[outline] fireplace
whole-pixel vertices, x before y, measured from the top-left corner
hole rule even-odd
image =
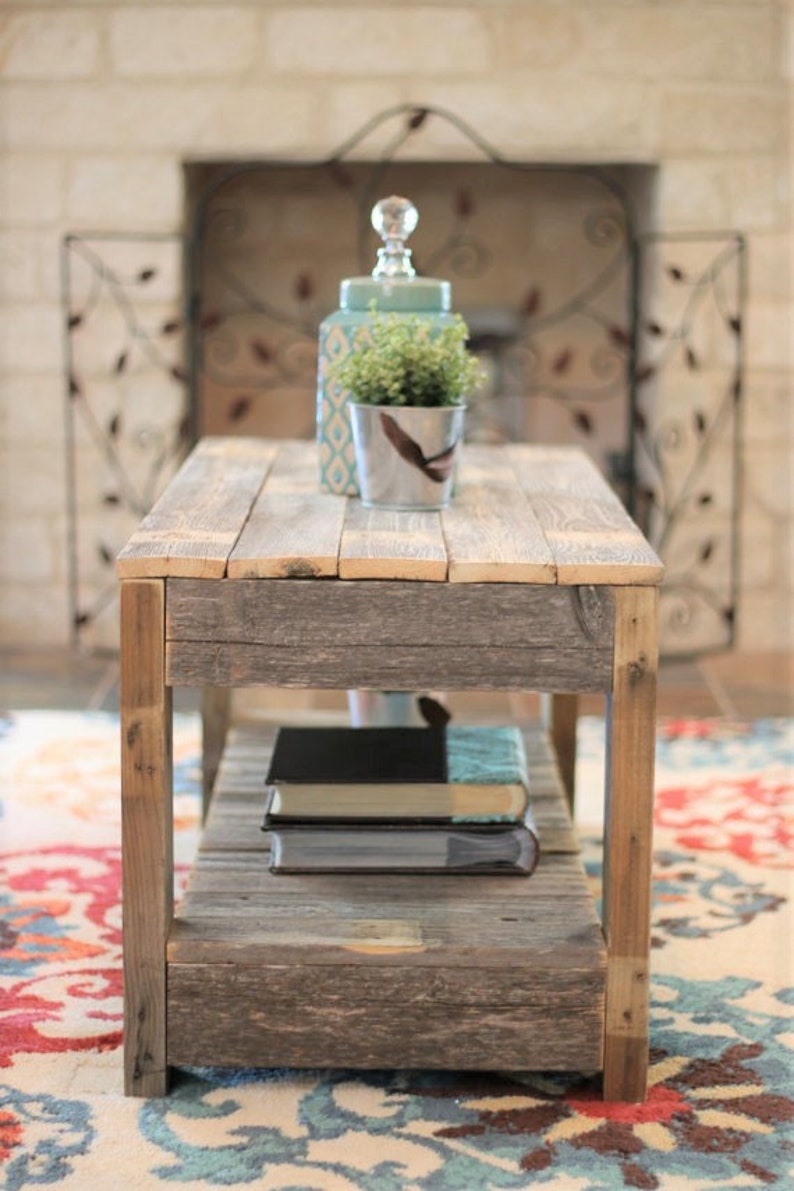
[[[461,161],[423,162],[402,160],[371,163],[192,165],[185,170],[191,216],[192,402],[200,432],[311,436],[315,418],[317,326],[337,306],[340,279],[372,272],[377,241],[368,219],[373,202],[388,193],[406,193],[419,207],[420,223],[411,240],[414,264],[421,275],[446,277],[452,282],[453,308],[463,314],[489,379],[469,415],[470,437],[487,441],[582,442],[618,482],[625,482],[629,445],[630,359],[637,299],[631,247],[652,206],[654,168],[633,165],[593,168]]]
[[[371,272],[377,241],[368,221],[372,203],[387,193],[405,193],[419,206],[420,224],[411,241],[419,272],[450,278],[454,308],[465,316],[489,380],[469,419],[471,438],[492,442],[514,439],[580,445],[591,454],[666,559],[669,578],[662,597],[662,648],[669,654],[693,654],[732,642],[736,611],[737,433],[741,375],[744,240],[733,233],[674,236],[658,227],[657,195],[662,175],[658,164],[507,161],[463,124],[471,152],[441,161],[411,155],[411,145],[427,121],[449,116],[411,107],[381,118],[403,128],[399,144],[373,161],[358,159],[355,142],[323,161],[193,161],[184,164],[186,232],[178,237],[105,238],[100,245],[76,238],[67,244],[71,410],[76,426],[87,420],[105,441],[102,502],[106,524],[99,542],[74,529],[73,597],[76,632],[88,639],[99,637],[109,617],[101,583],[85,575],[108,563],[141,510],[141,481],[130,473],[147,469],[149,495],[174,467],[186,443],[202,433],[311,437],[314,431],[318,324],[337,304],[341,277]],[[110,351],[106,334],[97,336],[113,386],[128,385],[136,356],[137,392],[147,392],[142,369],[152,378],[144,417],[122,417],[106,381],[92,397],[89,321],[108,317],[105,299],[118,318],[140,301],[145,315],[120,319],[127,329]],[[164,313],[147,297],[167,282],[179,285],[181,249],[184,280],[181,315]],[[75,465],[75,526],[86,497]]]

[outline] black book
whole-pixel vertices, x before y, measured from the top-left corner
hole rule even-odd
[[[268,797],[264,826],[297,825],[312,826],[349,824],[406,826],[414,824],[458,826],[465,824],[521,824],[528,808],[528,782],[522,738],[513,727],[444,727],[440,728],[281,728],[266,778]]]
[[[431,873],[529,876],[533,871],[539,858],[538,840],[531,819],[528,814],[521,825],[464,825],[448,828],[421,826],[385,826],[377,827],[328,825],[323,827],[285,826],[272,830],[270,871],[277,873],[371,873],[410,874]]]
[[[315,728],[285,727],[279,729],[266,779],[266,785],[294,783],[325,783],[329,784],[447,782],[446,728],[416,727]]]

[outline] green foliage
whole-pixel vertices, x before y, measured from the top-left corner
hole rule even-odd
[[[330,380],[351,392],[352,399],[358,403],[375,405],[432,407],[461,405],[482,380],[482,370],[476,358],[467,350],[468,328],[459,314],[441,328],[416,315],[380,314],[373,312],[371,324],[361,329],[356,337],[353,350],[329,369]]]

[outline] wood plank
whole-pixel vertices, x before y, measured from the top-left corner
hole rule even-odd
[[[618,593],[616,633],[614,690],[608,706],[607,791],[605,830],[604,917],[609,956],[604,1067],[604,1095],[607,1100],[640,1102],[645,1098],[648,1060],[649,970],[655,719],[657,668],[657,625],[658,593],[655,588],[625,588]]]
[[[462,1004],[453,999],[459,988],[444,991],[439,973],[430,981],[416,973],[405,972],[409,980],[395,983],[391,969],[388,981],[363,1003],[362,969],[357,966],[339,970],[304,968],[300,988],[290,992],[290,981],[285,992],[279,970],[179,964],[170,967],[172,993],[169,1003],[169,1058],[172,1063],[313,1067],[491,1069],[594,1070],[600,1067],[602,1025],[597,977],[590,980],[578,972],[579,1004],[570,1004],[550,986],[545,1002],[513,1005],[504,1001],[504,979],[491,990],[491,1003]],[[532,987],[537,972],[524,968],[515,970],[513,983]],[[463,983],[478,984],[482,973],[469,972]],[[419,1000],[414,990],[431,988],[434,995]]]
[[[202,690],[201,709],[202,735],[202,821],[206,817],[219,766],[223,753],[230,721],[231,707],[231,692],[229,688],[207,687]]]
[[[591,461],[581,452],[573,448],[542,448],[513,445],[505,448],[521,487],[527,496],[552,551],[559,584],[630,584],[653,585],[661,582],[664,568],[660,560]]]
[[[278,444],[243,438],[201,440],[168,487],[119,554],[115,569],[120,578],[140,577],[193,576],[201,578],[222,577],[226,572],[227,562],[278,449]]]
[[[578,698],[575,694],[557,694],[550,696],[550,717],[549,728],[551,740],[556,754],[562,783],[570,809],[573,811],[575,799],[575,779],[577,744]]]
[[[297,579],[289,582],[239,579],[215,584],[203,580],[173,579],[168,582],[168,639],[172,642],[188,641],[294,646],[310,643],[312,647],[365,645],[397,648],[403,645],[455,645],[555,649],[565,640],[574,651],[604,650],[609,656],[610,675],[613,638],[614,601],[608,588],[556,588],[551,585],[399,583],[368,581],[322,583]]]
[[[346,963],[330,967],[308,963],[293,970],[275,965],[264,965],[269,992],[267,1006],[312,997],[319,980],[324,986],[323,998],[327,1009],[394,1000],[398,1006],[460,1008],[499,1004],[504,1006],[552,1008],[557,1001],[564,1007],[583,1007],[591,1002],[601,980],[602,970],[583,970],[572,965],[560,972],[556,983],[548,970],[540,981],[535,979],[536,968],[523,961],[513,968],[514,979],[506,983],[502,970],[483,967],[477,970],[477,980],[471,979],[471,971],[461,967],[436,970],[430,979],[417,980],[410,969],[389,963],[358,964],[351,953]],[[183,967],[185,977],[198,974],[201,965],[172,964],[171,973]],[[253,972],[243,972],[240,978],[241,989],[252,984]],[[210,980],[219,974],[209,971]]]
[[[276,685],[339,689],[517,689],[588,691],[608,689],[612,678],[613,600],[608,589],[560,588],[550,585],[394,583],[237,580],[220,583],[174,579],[168,583],[168,677],[174,685]]]
[[[272,875],[263,893],[256,895],[209,893],[188,895],[180,905],[170,936],[168,955],[171,962],[187,956],[194,961],[251,964],[297,964],[336,965],[349,962],[351,951],[380,960],[386,955],[391,966],[493,967],[508,968],[532,954],[539,971],[550,966],[556,971],[574,965],[579,971],[601,952],[600,928],[594,919],[590,897],[553,897],[538,886],[534,897],[521,891],[511,895],[511,886],[524,886],[536,878],[505,878],[502,898],[478,896],[479,877],[471,876],[466,891],[447,889],[449,878],[442,876],[420,879],[415,890],[395,898],[390,875],[382,875],[380,898],[369,892],[362,901],[346,899],[350,880],[321,883],[319,876],[299,876],[293,897],[270,894],[268,885],[293,881],[292,877]]]
[[[556,572],[552,553],[528,499],[516,481],[515,473],[508,459],[489,448],[467,445],[463,454],[459,487],[450,505],[440,514],[449,561],[449,582],[517,582],[547,584],[556,582]]]
[[[280,447],[278,455],[229,560],[228,571],[229,578],[307,578],[336,577],[338,570],[338,558],[347,498],[319,492],[318,487],[318,468],[315,445],[303,442],[285,441]]]
[[[380,579],[442,582],[446,580],[448,565],[439,512],[412,512],[365,508],[359,501],[351,500],[347,503],[339,553],[339,577],[343,579]]]
[[[203,847],[199,864],[191,874],[185,896],[210,894],[233,898],[247,897],[254,905],[264,891],[279,899],[302,898],[307,894],[300,881],[281,879],[273,884],[268,871],[268,834],[260,831],[255,814],[248,818],[246,830],[249,836],[262,836],[258,846],[246,850],[226,846],[228,841],[220,830],[215,836],[217,847]],[[565,853],[544,848],[543,857],[532,877],[533,890],[517,889],[515,896],[561,898],[584,902],[581,862],[571,832]],[[344,880],[346,893],[354,902],[383,897],[383,879],[367,874]],[[479,900],[504,899],[503,878],[478,878],[476,893]],[[414,898],[416,891],[400,877],[390,883],[388,896],[392,906],[401,906],[406,898]],[[444,888],[448,898],[465,897],[471,892],[471,877],[444,877]],[[322,885],[310,877],[315,897],[324,892]],[[329,890],[339,890],[339,880],[329,882]],[[239,836],[243,825],[238,825]]]
[[[121,694],[120,699],[123,890],[124,1041],[124,1082],[127,1095],[162,1096],[167,1091],[166,1028],[166,940],[173,913],[172,737],[171,691],[164,683],[163,653],[165,584],[159,580],[125,581],[121,586],[120,651]]]
[[[324,689],[424,690],[429,689],[494,691],[525,690],[600,692],[610,681],[609,659],[602,649],[592,646],[583,651],[562,643],[558,649],[431,646],[406,646],[398,653],[382,647],[313,647],[309,639],[304,646],[283,648],[235,643],[219,644],[210,651],[200,642],[168,642],[166,654],[168,681],[174,685],[197,686],[213,685],[228,686],[253,685]]]

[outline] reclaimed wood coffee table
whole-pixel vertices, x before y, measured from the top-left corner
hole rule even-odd
[[[466,448],[454,504],[439,514],[365,510],[357,499],[318,493],[314,444],[211,438],[200,443],[121,553],[121,708],[126,1092],[147,1097],[166,1094],[169,1067],[189,1064],[602,1071],[605,1099],[643,1100],[647,1072],[650,880],[659,561],[590,462],[576,449],[523,446]],[[572,773],[573,708],[577,692],[607,692],[603,912],[599,922],[585,879],[552,749],[540,728],[526,731],[535,812],[543,857],[533,877],[366,875],[273,875],[268,871],[267,836],[260,829],[269,738],[264,727],[226,731],[223,691],[251,685],[337,689],[531,690],[551,693],[556,711],[551,723],[563,774]],[[188,891],[174,910],[172,833],[171,688],[182,685],[207,689],[203,764],[214,795]]]

